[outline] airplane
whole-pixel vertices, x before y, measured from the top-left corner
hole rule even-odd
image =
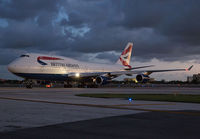
[[[59,56],[55,56],[43,54],[35,53],[27,53],[22,55],[9,64],[7,68],[12,73],[25,79],[27,88],[32,88],[32,80],[58,81],[64,81],[64,87],[72,87],[71,83],[75,81],[80,83],[83,85],[86,83],[90,83],[97,86],[109,83],[113,79],[122,75],[126,75],[131,76],[136,73],[136,81],[142,83],[148,82],[150,79],[149,75],[155,72],[183,71],[189,71],[192,69],[193,65],[188,68],[184,69],[175,69],[153,70],[136,70],[138,69],[151,67],[155,65],[150,65],[137,67],[133,67],[130,65],[133,43],[129,42],[121,54],[118,61],[114,64],[101,64],[91,63],[80,61],[67,57]]]

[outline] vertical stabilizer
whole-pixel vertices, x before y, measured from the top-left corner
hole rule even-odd
[[[119,59],[117,62],[117,63],[122,65],[126,68],[127,68],[131,69],[132,67],[130,65],[131,56],[132,52],[133,43],[129,42],[126,46]]]

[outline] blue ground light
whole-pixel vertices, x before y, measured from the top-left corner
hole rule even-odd
[[[132,102],[132,98],[128,98],[129,102]]]

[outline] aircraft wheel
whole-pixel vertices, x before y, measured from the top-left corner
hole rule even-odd
[[[26,85],[26,88],[30,88],[29,89],[33,88],[32,84],[28,84],[30,85]]]
[[[88,88],[98,88],[98,85],[94,84],[90,84],[92,85],[88,85]]]
[[[79,83],[78,88],[88,88],[88,86],[84,84],[80,84]]]
[[[72,85],[70,84],[64,84],[64,88],[72,88]]]

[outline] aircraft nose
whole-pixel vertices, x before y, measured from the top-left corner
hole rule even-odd
[[[15,64],[11,63],[7,66],[7,68],[8,70],[13,73],[15,70],[15,66],[16,68]]]

